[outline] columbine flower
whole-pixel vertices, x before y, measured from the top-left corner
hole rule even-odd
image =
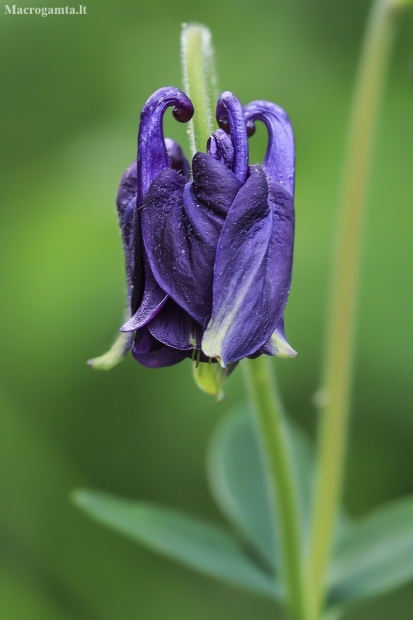
[[[295,352],[286,342],[283,316],[291,281],[294,227],[294,149],[292,129],[287,115],[281,108],[269,102],[256,101],[243,108],[237,98],[229,92],[223,93],[218,100],[216,114],[220,128],[209,139],[206,153],[196,153],[192,161],[192,182],[189,165],[179,145],[163,136],[162,117],[169,106],[174,106],[173,113],[177,121],[188,122],[193,114],[193,106],[185,94],[176,88],[162,88],[151,96],[142,110],[139,132],[137,161],[128,168],[121,181],[117,202],[127,269],[129,318],[120,330],[129,334],[123,343],[124,351],[130,346],[135,359],[149,367],[170,366],[188,357],[201,361],[219,362],[222,367],[228,367],[243,358],[261,355],[294,356]],[[268,128],[269,142],[263,165],[248,166],[248,137],[255,129],[255,120],[263,121]]]

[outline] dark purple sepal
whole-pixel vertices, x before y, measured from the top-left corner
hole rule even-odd
[[[170,298],[148,325],[149,332],[159,341],[168,346],[185,351],[191,350],[194,348],[200,348],[202,337],[202,329],[200,325],[193,320],[191,316],[181,308]]]
[[[263,354],[280,357],[295,357],[297,353],[289,344],[285,335],[284,320],[283,316],[291,285],[294,236],[294,208],[292,196],[282,187],[268,180],[269,193],[268,202],[274,214],[273,229],[268,255],[269,263],[273,266],[272,279],[276,286],[273,291],[274,299],[274,318],[278,321],[267,342],[250,358]]]
[[[165,144],[163,129],[163,116],[168,107],[174,106],[174,117],[181,122],[187,122],[193,117],[193,105],[187,96],[179,89],[172,87],[165,87],[156,91],[146,102],[141,113],[138,140],[138,156],[137,160],[138,180],[138,196],[137,205],[141,206],[144,198],[152,182],[160,172],[171,165]]]
[[[135,199],[132,204],[134,205],[132,213],[130,217],[131,221],[126,241],[128,238],[128,244],[125,251],[126,257],[126,268],[128,284],[128,294],[130,309],[129,316],[133,316],[141,304],[144,290],[144,257],[142,237],[142,229],[141,214]]]
[[[204,326],[209,319],[212,307],[212,283],[215,252],[221,227],[221,221],[194,200],[191,184],[186,184],[183,178],[172,170],[167,168],[156,178],[146,196],[142,208],[142,229],[145,248],[152,271],[161,288],[182,308],[200,324]]]
[[[137,187],[137,164],[136,159],[127,169],[122,176],[117,193],[116,202],[119,221],[119,225],[121,230],[124,251],[126,257],[129,246],[132,226],[133,214],[136,205]]]
[[[140,355],[144,355],[150,352],[152,352],[161,348],[162,344],[155,339],[150,333],[147,328],[148,327],[143,327],[135,332],[133,339],[132,346],[134,354]]]
[[[274,224],[271,253],[271,259],[274,264],[274,277],[278,283],[283,296],[282,309],[286,304],[291,285],[293,257],[295,225],[295,221],[294,202],[292,196],[282,186],[275,184],[270,178],[268,181],[269,194],[268,198],[269,204],[274,214]]]
[[[145,254],[144,259],[144,266],[145,280],[142,299],[140,304],[134,315],[120,328],[120,332],[127,332],[139,329],[147,324],[158,313],[168,300],[168,296],[160,287],[153,275],[147,258]]]
[[[143,365],[149,368],[155,368],[168,367],[177,364],[186,358],[185,352],[166,346],[155,339],[145,327],[136,331],[132,345],[131,351],[134,358]]]
[[[136,159],[125,171],[121,179],[118,190],[116,200],[117,209],[119,217],[119,221],[122,222],[125,211],[132,199],[136,198],[137,190],[137,164]]]
[[[193,158],[192,163],[193,184],[194,194],[197,201],[201,201],[206,207],[210,209],[221,218],[225,218],[232,203],[242,184],[236,177],[232,171],[227,168],[224,164],[210,155],[202,153],[196,153]]]
[[[237,361],[256,352],[269,338],[278,321],[280,312],[278,282],[273,274],[275,266],[272,260],[271,243],[273,234],[274,214],[268,203],[268,186],[265,174],[261,166],[251,166],[249,178],[237,195],[225,221],[218,246],[214,270],[213,301],[213,310],[211,319],[203,338],[202,349],[206,355],[217,358],[223,366]]]
[[[270,179],[285,189],[293,196],[294,192],[295,166],[295,152],[293,131],[290,120],[286,112],[280,107],[270,102],[259,100],[250,103],[244,107],[243,111],[246,123],[254,122],[258,120],[262,121],[266,125],[268,132],[268,145],[265,157],[263,163],[263,167]]]

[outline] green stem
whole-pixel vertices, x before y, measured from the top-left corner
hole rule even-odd
[[[289,446],[288,434],[270,360],[265,355],[253,360],[246,359],[243,365],[246,373],[248,390],[259,433],[263,453],[265,458],[274,511],[278,518],[280,533],[279,537],[281,548],[282,572],[286,590],[288,613],[293,620],[305,620],[306,616],[301,563],[301,555],[300,534],[297,492]]]
[[[365,36],[356,83],[344,169],[332,274],[323,379],[323,392],[325,403],[320,412],[319,439],[316,474],[316,482],[310,543],[308,571],[308,591],[310,597],[311,620],[318,620],[324,603],[325,591],[325,577],[334,538],[336,520],[341,500],[353,366],[355,321],[363,226],[379,104],[381,99],[392,40],[392,10],[406,1],[376,0],[372,7]]]
[[[194,116],[190,123],[190,141],[192,156],[196,152],[205,151],[207,141],[215,128],[212,113],[212,106],[216,100],[216,73],[214,63],[214,57],[210,32],[206,27],[196,24],[184,24],[181,37],[181,50],[184,88],[186,93],[193,103],[195,111]]]

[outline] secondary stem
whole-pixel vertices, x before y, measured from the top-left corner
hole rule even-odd
[[[342,495],[343,475],[347,436],[347,426],[351,392],[356,306],[359,276],[363,225],[379,103],[381,98],[392,39],[392,9],[402,3],[389,0],[376,0],[372,8],[365,36],[356,83],[344,170],[332,274],[323,379],[323,389],[325,404],[321,409],[314,504],[313,510],[308,572],[308,589],[311,607],[311,620],[318,620],[324,602],[325,576],[334,538],[336,519]]]
[[[286,589],[287,601],[287,608],[291,618],[295,620],[305,620],[306,616],[305,611],[304,588],[302,576],[300,534],[296,486],[293,473],[292,462],[289,452],[289,442],[283,413],[277,390],[270,360],[265,355],[253,360],[246,359],[243,365],[246,373],[249,394],[255,417],[264,456],[266,461],[269,483],[275,514],[277,514],[279,526],[279,537],[281,548],[282,572]]]

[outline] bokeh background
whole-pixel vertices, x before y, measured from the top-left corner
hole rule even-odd
[[[0,250],[1,311],[0,442],[0,614],[1,620],[164,620],[238,620],[274,618],[275,611],[271,603],[194,574],[139,547],[88,520],[68,500],[71,489],[84,486],[172,505],[218,521],[223,521],[208,492],[203,460],[210,433],[219,418],[244,396],[242,374],[238,369],[228,385],[226,402],[219,404],[193,386],[190,361],[171,369],[152,371],[140,367],[130,358],[108,373],[92,372],[84,360],[104,352],[111,343],[122,318],[124,301],[124,268],[114,204],[119,176],[134,158],[139,112],[149,94],[163,85],[180,85],[179,40],[181,22],[200,21],[213,30],[221,90],[233,90],[244,103],[259,98],[273,100],[287,109],[295,127],[297,147],[297,233],[293,286],[286,319],[290,342],[300,352],[296,360],[275,362],[288,409],[313,437],[317,416],[311,399],[318,387],[332,230],[353,79],[369,1],[334,2],[322,0],[218,0],[193,2],[88,0],[86,16],[0,16],[1,203]],[[398,35],[380,118],[364,253],[346,501],[349,512],[357,516],[380,503],[413,492],[412,237],[413,90],[410,76],[413,53],[413,16],[411,11],[398,20]],[[413,616],[413,585],[349,613],[348,619],[407,620]],[[265,132],[261,127],[251,142],[252,157],[259,162],[265,150]],[[167,114],[165,134],[186,143],[185,129]],[[48,6],[48,0],[41,4],[21,2],[19,6]]]

